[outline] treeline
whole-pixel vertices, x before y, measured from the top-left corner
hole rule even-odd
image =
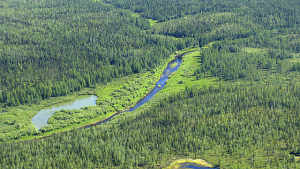
[[[298,111],[300,105],[299,98],[299,85],[294,83],[287,85],[279,85],[275,82],[270,85],[259,83],[250,87],[246,85],[234,85],[230,83],[224,83],[218,86],[205,86],[201,89],[187,87],[183,94],[174,94],[154,107],[140,114],[122,117],[113,122],[88,129],[77,130],[65,133],[61,133],[49,138],[15,143],[5,143],[0,146],[0,156],[1,168],[26,168],[31,167],[40,168],[79,168],[83,167],[92,168],[136,168],[141,167],[160,168],[168,164],[168,160],[175,156],[182,158],[188,157],[199,158],[208,152],[217,157],[213,163],[224,167],[229,167],[278,168],[296,168],[300,165],[294,161],[294,156],[288,153],[299,153],[300,140],[299,131],[300,121]]]
[[[233,0],[228,0],[224,1],[218,0],[187,0],[183,1],[179,0],[153,0],[155,1],[147,0],[104,0],[103,2],[112,4],[117,7],[129,9],[141,14],[141,16],[154,19],[159,21],[163,21],[180,18],[201,13],[205,15],[210,13],[214,13],[233,12],[242,15],[247,15],[252,17],[247,19],[253,20],[257,23],[262,22],[265,27],[272,29],[280,27],[293,27],[299,20],[299,13],[298,9],[300,4],[298,1],[267,0],[262,2],[255,0],[241,0],[237,1]],[[277,21],[277,17],[283,18],[288,22],[283,23],[278,20]]]
[[[116,6],[116,7],[129,9],[141,14],[141,16],[154,19],[159,21],[163,21],[180,18],[189,15],[194,15],[199,13],[214,12],[218,12],[233,11],[233,9],[237,8],[244,4],[244,1],[238,1],[228,0],[224,1],[216,0],[187,0],[183,1],[179,0],[161,0],[163,1],[155,0],[154,1],[148,0],[104,0],[103,2],[112,4]]]
[[[174,51],[182,49],[188,46],[194,45],[194,40],[190,38],[179,40],[161,36],[148,35],[141,30],[150,28],[150,24],[146,19],[139,17],[133,17],[131,13],[113,7],[99,2],[91,1],[57,1],[31,1],[12,3],[8,8],[2,8],[0,21],[1,25],[0,32],[0,44],[1,48],[0,53],[0,102],[4,103],[8,106],[15,106],[28,103],[38,103],[40,100],[52,97],[67,95],[84,87],[90,87],[98,83],[104,83],[108,82],[113,78],[122,77],[134,73],[138,73],[146,69],[151,69],[162,63],[162,60],[170,56]]]
[[[161,28],[150,29],[149,21],[142,17],[134,17],[131,13],[100,2],[88,1],[42,1],[38,3],[33,1],[23,2],[12,2],[10,6],[2,9],[0,22],[2,23],[0,40],[1,44],[0,58],[0,102],[8,106],[13,106],[30,103],[39,103],[40,100],[52,97],[67,95],[84,87],[90,87],[96,84],[109,82],[112,78],[121,77],[147,69],[154,68],[173,52],[189,46],[196,45],[204,46],[210,42],[219,41],[227,42],[233,39],[238,39],[235,44],[228,48],[234,53],[238,48],[247,47],[274,48],[268,57],[263,56],[265,61],[261,65],[267,67],[275,61],[268,59],[276,54],[281,60],[293,57],[291,52],[298,53],[300,49],[297,23],[299,19],[294,9],[298,7],[300,3],[293,1],[286,3],[282,1],[266,1],[259,3],[255,1],[197,1],[193,0],[185,1],[134,1],[120,0],[116,1],[103,1],[119,7],[140,11],[142,16],[155,19],[154,15],[160,15],[166,18],[183,18],[168,22]],[[229,79],[235,79],[245,77],[250,70],[237,71],[234,65],[231,71],[227,71],[227,75],[216,70],[203,70],[195,74],[218,74],[215,76]],[[152,34],[160,34],[182,38],[181,40]],[[208,69],[214,68],[209,64],[205,64]],[[195,15],[184,18],[180,15]],[[143,32],[145,28],[149,34]]]
[[[251,37],[250,43],[255,43],[260,46],[267,46],[276,45],[272,42],[274,37],[277,41],[277,47],[281,48],[278,44],[283,45],[288,48],[299,51],[299,44],[297,34],[299,34],[299,30],[298,23],[300,19],[298,14],[292,12],[300,7],[299,2],[293,1],[275,1],[271,0],[258,3],[256,0],[252,0],[248,1],[242,1],[236,2],[226,1],[218,2],[218,4],[227,3],[216,11],[210,8],[209,12],[202,12],[198,14],[191,15],[168,21],[162,27],[155,27],[149,30],[155,33],[174,36],[178,38],[188,37],[192,37],[199,42],[200,47],[212,42],[227,39],[231,40]],[[208,8],[214,5],[207,5],[206,1],[198,1],[194,4],[200,4]],[[158,2],[166,4],[169,3],[176,4],[172,1],[162,1]],[[159,8],[149,8],[156,13]],[[170,6],[165,4],[162,8],[167,8]],[[217,1],[209,1],[208,3],[214,3]],[[184,4],[191,1],[180,2]],[[172,10],[164,10],[167,12],[173,11]],[[227,9],[222,11],[222,7]],[[118,0],[124,2],[127,0]],[[132,6],[133,9],[136,6]],[[233,6],[237,6],[234,9]],[[285,35],[283,36],[277,36],[279,35]]]

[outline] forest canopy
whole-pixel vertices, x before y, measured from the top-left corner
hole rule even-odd
[[[1,10],[1,15],[0,42],[1,46],[0,55],[0,80],[1,84],[0,89],[0,102],[4,103],[8,106],[17,106],[21,104],[34,103],[39,103],[40,100],[54,97],[67,95],[75,91],[78,91],[85,87],[90,87],[96,84],[105,83],[109,81],[113,78],[123,77],[133,73],[138,73],[146,69],[152,69],[161,64],[162,60],[166,58],[173,52],[194,44],[193,39],[188,39],[180,41],[167,37],[148,35],[141,30],[149,28],[150,24],[145,18],[137,17],[132,17],[130,12],[119,9],[93,1],[66,1],[37,1],[15,2],[10,6]]]
[[[165,97],[157,97],[150,105],[134,112],[122,114],[104,125],[55,134],[47,138],[14,142],[6,140],[20,137],[0,138],[0,160],[1,168],[128,168],[162,168],[168,166],[172,160],[182,158],[202,158],[221,168],[300,168],[299,116],[300,102],[300,69],[299,16],[300,2],[295,0],[238,0],[116,0],[89,1],[77,0],[49,0],[35,1],[1,1],[0,20],[0,100],[2,108],[17,107],[21,105],[38,105],[40,101],[56,97],[69,95],[84,88],[90,88],[132,75],[162,68],[165,60],[177,51],[191,47],[198,47],[188,62],[184,55],[182,65],[189,65],[177,76],[173,74],[169,80],[177,78],[177,85],[185,86],[184,90],[170,89],[173,84],[168,83],[162,91]],[[39,135],[38,131],[24,133],[20,134],[20,125],[6,122],[2,126],[10,126],[17,135]],[[72,110],[59,112],[51,121],[57,122],[64,118],[64,114],[77,112]],[[128,89],[133,91],[138,88],[123,86],[124,91]],[[2,130],[5,136],[13,132]],[[112,106],[109,101],[105,106]],[[79,111],[84,117],[84,111]]]

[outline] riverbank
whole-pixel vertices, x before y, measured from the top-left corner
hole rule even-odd
[[[159,102],[159,100],[166,98],[171,95],[175,93],[178,93],[184,91],[186,87],[198,86],[200,88],[204,86],[217,85],[219,81],[215,78],[211,77],[201,78],[197,78],[194,74],[195,70],[199,69],[201,66],[201,51],[197,50],[198,51],[191,52],[183,56],[181,65],[177,71],[178,72],[174,73],[170,76],[164,89],[157,94],[148,102],[138,109],[135,111],[138,113],[143,111],[155,105]]]
[[[114,114],[108,118],[104,120],[100,121],[96,123],[90,124],[84,127],[90,127],[94,125],[97,125],[108,122],[111,119],[115,116],[121,113],[125,113],[126,111],[131,112],[138,108],[142,106],[149,101],[150,101],[153,96],[154,96],[163,89],[167,82],[169,77],[171,74],[176,72],[180,66],[182,62],[182,57],[189,52],[183,52],[185,53],[177,54],[176,56],[172,61],[168,63],[167,67],[164,69],[163,73],[160,78],[156,83],[150,92],[148,92],[146,96],[142,98],[132,107],[127,110],[123,111],[120,111]],[[174,63],[178,64],[177,65],[176,67],[173,67]],[[193,50],[192,52],[194,52]]]
[[[139,114],[139,113],[148,109],[153,106],[154,106],[161,100],[175,93],[178,93],[184,91],[186,87],[198,86],[199,88],[204,86],[217,85],[217,81],[219,81],[215,78],[211,78],[211,77],[196,79],[198,78],[193,74],[195,70],[201,67],[201,52],[199,48],[192,51],[183,51],[179,53],[177,53],[177,55],[181,55],[183,53],[190,52],[182,56],[182,61],[181,65],[178,70],[174,73],[170,75],[166,85],[160,92],[155,95],[146,103],[142,106],[137,109],[133,112],[126,112],[122,113],[122,116],[129,116]],[[117,121],[121,116],[119,113],[116,113],[114,119],[111,119]]]

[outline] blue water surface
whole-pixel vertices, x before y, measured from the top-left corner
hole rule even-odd
[[[180,168],[193,169],[219,169],[217,168],[213,168],[202,166],[198,166],[197,164],[193,163],[185,162],[187,163],[183,163]]]

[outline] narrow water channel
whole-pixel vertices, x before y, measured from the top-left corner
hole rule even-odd
[[[96,105],[97,96],[91,95],[83,95],[76,97],[74,100],[66,102],[56,104],[45,108],[40,111],[32,118],[32,122],[37,129],[39,129],[43,126],[49,125],[48,124],[48,120],[54,113],[63,109],[69,110],[76,109],[80,109],[83,107],[89,106],[92,105]]]
[[[182,57],[176,57],[175,59],[168,64],[166,68],[163,72],[163,74],[160,78],[158,82],[156,83],[154,88],[147,94],[147,96],[142,99],[133,107],[129,109],[129,111],[133,111],[147,102],[155,95],[161,90],[165,87],[166,83],[167,79],[168,81],[169,75],[170,75],[174,72],[176,72],[179,68],[182,62]],[[175,63],[175,67],[174,65]]]
[[[112,118],[118,114],[123,113],[129,111],[129,112],[134,111],[134,110],[148,102],[149,100],[161,90],[165,87],[167,81],[170,75],[178,70],[182,62],[182,56],[186,53],[183,53],[175,58],[174,60],[169,63],[163,72],[163,74],[160,78],[158,82],[157,82],[152,90],[133,107],[126,111],[121,112],[113,115],[107,119],[103,121],[84,127],[86,128],[90,128],[91,126],[100,125],[106,123],[112,119]]]

